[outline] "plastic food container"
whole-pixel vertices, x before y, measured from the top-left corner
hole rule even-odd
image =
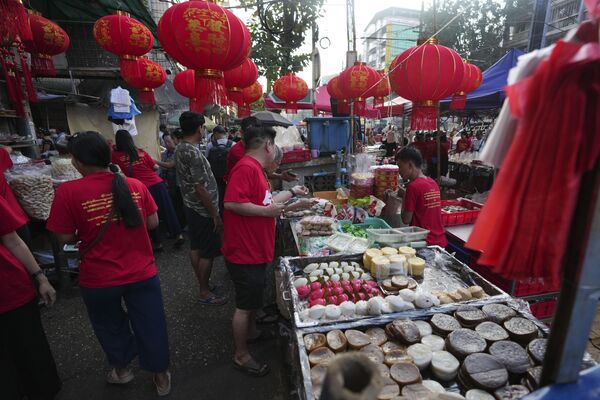
[[[395,228],[398,232],[404,235],[403,242],[413,242],[425,240],[430,231],[423,228],[411,226],[409,227]]]
[[[398,247],[397,244],[405,242],[403,234],[399,232],[395,229],[367,229],[368,238],[374,242],[376,242],[391,246]]]

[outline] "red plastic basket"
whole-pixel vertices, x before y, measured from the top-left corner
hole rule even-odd
[[[442,217],[442,222],[444,226],[450,226],[474,223],[477,218],[482,207],[482,205],[467,199],[461,198],[454,200],[441,200],[441,207],[453,205],[460,206],[468,208],[468,211],[462,211],[450,213],[443,210],[441,211]]]
[[[512,282],[491,271],[489,267],[478,264],[479,254],[472,254],[469,266],[487,280],[513,296],[518,297],[528,296],[542,294],[552,292],[560,291],[560,284],[552,285],[545,283],[521,282],[518,281],[514,282],[512,293],[511,292],[511,284]]]
[[[557,299],[551,299],[549,300],[543,301],[531,304],[530,308],[534,316],[539,319],[543,319],[552,318],[555,312],[557,303]]]
[[[308,161],[311,159],[311,155],[310,150],[304,149],[299,150],[294,150],[284,153],[280,164],[285,164],[292,163]]]

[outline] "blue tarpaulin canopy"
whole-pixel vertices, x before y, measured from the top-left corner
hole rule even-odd
[[[483,110],[500,108],[504,102],[505,96],[504,88],[507,84],[507,79],[510,69],[516,65],[518,57],[525,53],[517,49],[510,49],[505,55],[483,73],[483,82],[479,88],[472,92],[467,94],[467,101],[465,110]],[[448,110],[451,101],[451,97],[440,102],[440,108],[443,110]]]

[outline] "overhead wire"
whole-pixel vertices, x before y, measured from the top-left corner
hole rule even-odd
[[[394,68],[389,70],[388,72],[383,74],[383,76],[374,84],[363,92],[359,97],[365,97],[367,93],[376,87],[381,82],[385,79],[387,79],[389,85],[389,75],[398,68],[402,65],[411,57],[417,52],[413,51],[401,62],[397,64]],[[462,10],[452,18],[444,25],[432,35],[428,39],[434,38],[447,28],[447,27],[463,14]],[[417,46],[417,49],[427,44],[427,41]]]

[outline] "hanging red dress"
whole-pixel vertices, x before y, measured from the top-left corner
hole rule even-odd
[[[482,252],[479,262],[506,278],[520,280],[542,280],[555,287],[560,279],[560,267],[565,250],[582,174],[591,169],[598,160],[600,145],[600,47],[597,42],[583,43],[558,42],[547,60],[543,62],[532,76],[506,89],[512,112],[518,120],[517,133],[493,187],[466,246]]]

